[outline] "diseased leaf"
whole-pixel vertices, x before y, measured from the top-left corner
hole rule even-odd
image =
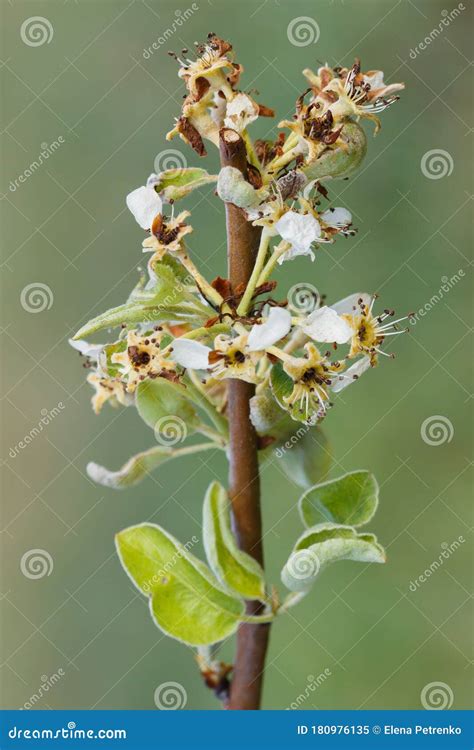
[[[312,427],[302,425],[298,427],[294,426],[292,433],[274,450],[275,454],[282,462],[286,474],[298,485],[305,488],[309,487],[326,477],[330,469],[332,460],[330,444],[323,430],[318,426]]]
[[[121,531],[116,538],[116,546],[122,565],[138,589],[150,598],[150,608],[153,619],[160,629],[168,635],[192,646],[212,644],[225,639],[235,631],[244,610],[243,601],[225,593],[207,567],[184,546],[159,526],[152,524],[142,524]]]
[[[306,491],[300,499],[299,504],[300,512],[305,526],[311,526],[326,521],[358,527],[370,521],[376,511],[378,504],[378,484],[373,474],[365,470],[359,470],[347,474],[339,478],[315,485]]]
[[[292,591],[299,592],[307,592],[312,586],[316,578],[326,566],[334,562],[346,560],[381,563],[385,562],[385,553],[382,546],[378,544],[375,536],[371,534],[358,534],[353,527],[327,523],[321,523],[307,530],[299,539],[281,573],[281,579],[285,586]]]
[[[162,445],[157,445],[132,457],[117,471],[111,471],[97,463],[91,462],[87,465],[87,473],[92,480],[104,486],[119,489],[129,487],[142,481],[148,474],[166,461],[189,454],[216,448],[215,443],[201,443],[179,448]]]
[[[224,488],[217,482],[213,482],[209,487],[205,497],[203,511],[203,540],[207,558],[211,569],[222,584],[231,591],[236,592],[247,599],[264,599],[265,591],[264,572],[259,564],[250,556],[239,549],[231,529],[230,515],[227,494]]]
[[[144,422],[154,430],[157,435],[162,434],[166,440],[168,433],[172,433],[177,438],[175,442],[182,442],[187,436],[192,434],[201,423],[195,408],[187,395],[185,386],[180,384],[171,382],[162,378],[148,379],[140,383],[137,390],[136,399],[137,410]]]
[[[158,182],[154,187],[161,197],[168,201],[175,201],[184,197],[190,193],[195,189],[210,183],[217,181],[217,175],[210,175],[204,168],[177,168],[165,170],[158,175]]]

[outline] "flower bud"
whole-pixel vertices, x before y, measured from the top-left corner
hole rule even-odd
[[[340,146],[326,150],[322,154],[319,158],[307,166],[303,167],[302,171],[309,180],[322,179],[330,177],[339,178],[344,178],[354,173],[360,166],[365,156],[367,148],[367,143],[365,133],[361,126],[354,122],[350,121],[346,122],[340,135],[340,139],[345,144],[344,148]]]

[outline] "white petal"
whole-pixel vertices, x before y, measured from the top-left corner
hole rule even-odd
[[[338,315],[336,311],[326,306],[312,312],[301,326],[303,331],[314,340],[318,342],[344,344],[351,338],[353,332],[349,324]]]
[[[335,376],[331,387],[333,392],[339,392],[341,391],[354,382],[365,372],[370,368],[370,358],[364,356],[352,365],[343,373],[339,376]]]
[[[249,124],[258,118],[258,106],[250,97],[243,93],[239,93],[227,104],[226,111],[226,115],[224,121],[225,127],[233,128],[240,130],[244,128]]]
[[[355,312],[354,307],[358,310],[360,309],[358,303],[361,299],[364,305],[370,306],[372,298],[368,293],[355,293],[344,298],[330,307],[340,315],[345,314],[352,314]]]
[[[68,342],[72,347],[83,355],[92,359],[97,360],[103,349],[105,345],[101,344],[94,345],[87,342],[83,340],[77,340],[69,339]]]
[[[150,229],[154,219],[162,210],[162,202],[155,190],[151,187],[141,186],[127,195],[126,200],[127,206],[134,216],[139,225],[144,229]]]
[[[291,243],[292,247],[301,253],[308,252],[312,243],[318,239],[321,235],[321,228],[319,223],[315,217],[311,214],[301,214],[290,210],[281,217],[275,225],[275,228],[282,238]]]
[[[159,176],[155,173],[151,173],[147,179],[146,186],[147,187],[153,187],[160,182],[160,180]]]
[[[313,251],[309,248],[300,250],[295,248],[296,247],[292,247],[277,259],[279,266],[286,261],[292,260],[296,257],[310,255],[311,261],[315,261],[315,256]]]
[[[248,342],[247,347],[249,351],[259,351],[267,348],[286,336],[291,328],[291,313],[286,309],[279,307],[272,307],[265,323],[253,326],[248,337]]]
[[[209,354],[212,350],[208,347],[198,342],[191,339],[178,338],[173,341],[171,357],[175,362],[184,367],[191,369],[206,369],[209,367],[208,358]]]
[[[371,71],[371,75],[364,75],[363,77],[364,83],[369,83],[372,89],[378,89],[384,87],[384,75],[383,71]]]
[[[351,213],[346,209],[342,207],[334,207],[336,208],[331,208],[325,211],[321,214],[321,219],[329,226],[335,228],[345,227],[351,224],[352,220]]]

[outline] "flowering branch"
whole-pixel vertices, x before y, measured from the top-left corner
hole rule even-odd
[[[370,119],[380,129],[379,114],[396,101],[403,84],[385,84],[382,71],[362,72],[358,59],[350,68],[322,66],[317,73],[304,70],[309,86],[297,99],[294,117],[279,124],[284,130],[273,140],[253,140],[248,129],[259,117],[274,117],[274,112],[237,88],[243,67],[234,61],[232,46],[212,33],[205,44],[197,46],[197,59],[175,57],[188,93],[168,139],[179,137],[203,158],[209,144],[219,149],[221,166],[218,176],[199,168],[171,169],[154,175],[127,196],[127,206],[146,235],[142,250],[148,254],[147,269],[125,302],[86,323],[70,342],[85,359],[95,413],[107,402],[116,407],[135,407],[143,422],[153,430],[154,444],[113,472],[95,463],[87,466],[91,479],[109,487],[125,488],[139,481],[166,461],[201,451],[225,449],[229,464],[228,489],[212,481],[203,502],[203,540],[208,566],[199,560],[171,534],[156,524],[138,524],[118,533],[116,543],[121,563],[139,590],[148,598],[152,617],[164,633],[198,649],[197,661],[205,683],[229,709],[257,709],[260,705],[270,624],[307,595],[326,566],[338,560],[384,563],[386,554],[374,535],[358,532],[374,515],[378,502],[378,483],[369,471],[356,471],[328,481],[329,462],[321,426],[339,393],[391,354],[385,350],[387,340],[404,332],[391,309],[376,310],[376,295],[358,292],[328,305],[317,295],[289,300],[276,291],[275,269],[298,257],[313,261],[340,237],[352,237],[356,232],[349,209],[323,204],[330,198],[323,181],[351,176],[360,167],[366,152],[366,138],[359,119]],[[288,595],[282,599],[264,577],[259,464],[270,458],[270,444],[287,472],[303,490],[298,502],[305,529],[293,545],[280,574]],[[229,278],[206,279],[187,244],[192,230],[189,211],[176,212],[174,203],[215,182],[217,195],[225,205]],[[237,633],[235,664],[225,664],[216,658],[220,642]],[[114,341],[89,345],[83,338],[99,331],[119,329]],[[298,451],[287,457],[283,446],[293,443],[297,427]],[[193,442],[197,434],[204,434],[209,442]]]

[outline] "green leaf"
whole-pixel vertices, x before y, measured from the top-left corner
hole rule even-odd
[[[175,201],[184,197],[197,188],[217,181],[217,175],[209,175],[205,169],[192,167],[194,168],[178,168],[165,170],[158,175],[159,182],[154,186],[156,191],[167,201]]]
[[[142,524],[121,531],[116,538],[116,546],[122,565],[138,589],[150,597],[150,608],[153,619],[162,631],[176,639],[193,646],[212,644],[222,640],[234,633],[244,610],[243,601],[230,596],[223,591],[207,567],[188,550],[189,544],[183,545],[159,526],[152,524]]]
[[[161,434],[164,440],[175,440],[176,443],[181,442],[195,431],[200,424],[198,414],[186,392],[186,386],[171,382],[163,378],[147,379],[139,384],[136,395],[136,404],[139,415],[147,425],[155,431],[158,440]]]
[[[99,484],[116,489],[122,489],[137,484],[156,468],[169,460],[193,453],[216,448],[215,443],[202,443],[180,448],[158,445],[132,456],[118,471],[112,471],[94,462],[87,463],[87,472],[90,478]]]
[[[203,511],[203,538],[207,559],[212,570],[221,583],[232,592],[236,592],[247,599],[258,599],[263,600],[265,596],[265,588],[264,573],[260,565],[250,556],[239,549],[231,529],[230,515],[227,494],[224,488],[217,482],[213,482],[209,487],[205,497]]]
[[[139,323],[153,323],[157,321],[169,320],[179,322],[192,322],[206,319],[206,315],[195,306],[189,303],[183,303],[175,305],[166,305],[153,298],[148,302],[142,302],[127,303],[111,309],[90,320],[76,333],[73,339],[77,340],[88,336],[103,329]]]
[[[153,277],[145,285],[143,276],[131,293],[126,303],[108,310],[92,319],[75,334],[74,340],[86,337],[102,329],[138,323],[148,323],[152,324],[157,321],[170,320],[180,322],[195,322],[204,321],[208,318],[210,309],[201,303],[187,288],[174,272],[170,264],[156,263],[153,267]]]
[[[378,544],[375,536],[371,534],[358,534],[353,527],[328,523],[324,523],[315,526],[304,533],[297,542],[290,556],[281,573],[281,579],[284,585],[292,591],[307,592],[312,586],[317,576],[331,563],[343,560],[349,560],[366,563],[371,562],[381,563],[385,562],[385,553],[382,546]]]
[[[300,499],[299,506],[302,519],[306,526],[311,526],[326,521],[358,527],[370,521],[377,509],[379,488],[375,477],[367,471],[359,470],[347,474],[339,478],[315,485],[306,491]]]
[[[276,457],[280,459],[284,467],[284,471],[295,483],[304,488],[310,487],[327,476],[332,462],[330,444],[323,430],[319,426],[311,427],[302,424],[290,434],[274,451]]]

